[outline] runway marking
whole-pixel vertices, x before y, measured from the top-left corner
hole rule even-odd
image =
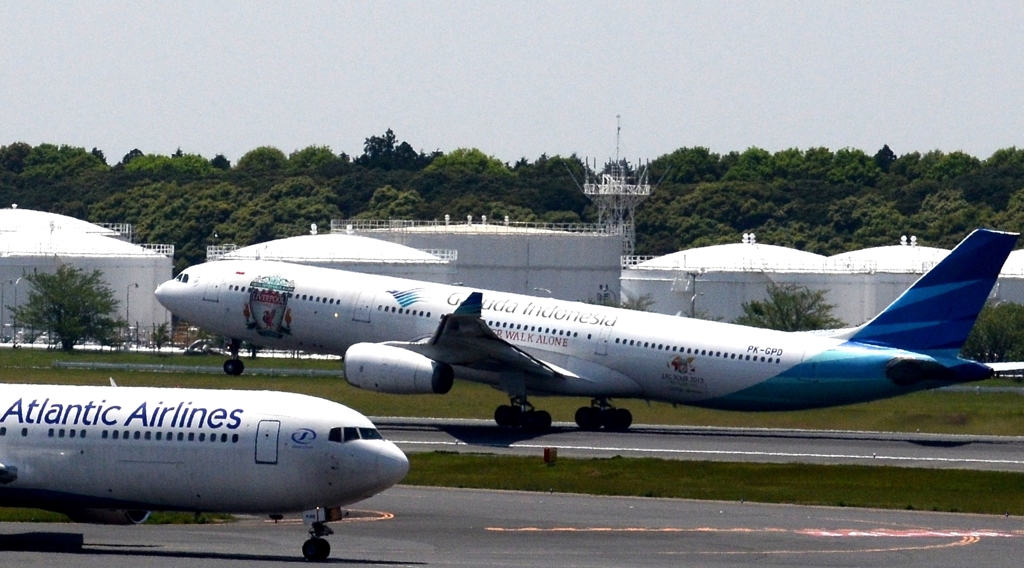
[[[751,457],[839,459],[899,461],[942,463],[968,463],[1002,465],[1024,465],[1024,460],[964,458],[925,457],[855,454],[836,454],[723,450],[697,450],[654,448],[637,448],[602,446],[593,446],[514,443],[510,445],[484,444],[471,444],[475,446],[499,448],[529,449],[555,448],[559,450],[571,450],[601,452],[630,452],[660,454],[740,456]],[[448,446],[471,446],[465,442],[396,440],[388,439],[397,444]]]
[[[970,530],[892,529],[799,529],[795,530],[774,528],[723,528],[701,527],[690,528],[668,527],[523,527],[516,528],[498,527],[486,527],[486,531],[504,533],[711,533],[732,534],[777,533],[822,538],[883,538],[898,539],[917,538],[936,539],[957,538],[957,541],[915,546],[900,546],[852,549],[776,550],[736,551],[666,551],[659,554],[672,555],[779,555],[873,553],[930,550],[966,546],[978,543],[984,538],[1018,538],[1024,536],[1021,531]]]
[[[361,510],[347,510],[347,513],[341,520],[331,522],[372,522],[390,520],[394,518],[394,513],[383,511]],[[285,518],[276,520],[272,519],[261,519],[262,524],[301,524],[305,521],[301,518]]]
[[[817,537],[932,538],[978,538],[987,537],[1010,538],[1021,538],[1024,533],[986,530],[946,530],[912,529],[908,530],[878,529],[869,530],[857,529],[810,529],[746,528],[741,527],[731,528],[696,527],[689,528],[673,527],[520,527],[513,528],[500,527],[486,527],[486,531],[495,532],[520,533],[693,533],[772,533],[793,534]]]

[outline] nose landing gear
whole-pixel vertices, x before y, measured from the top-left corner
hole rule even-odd
[[[499,406],[495,411],[494,418],[498,426],[503,427],[522,428],[529,431],[545,431],[551,427],[552,420],[550,414],[546,411],[538,411],[527,401],[525,397],[512,397],[510,405]]]
[[[223,366],[224,372],[229,375],[236,376],[241,375],[244,370],[244,363],[239,359],[238,354],[241,342],[237,339],[230,339],[229,348],[232,357],[226,361]]]
[[[324,522],[314,522],[309,532],[311,538],[305,541],[302,546],[302,554],[307,561],[313,561],[318,562],[326,560],[330,553],[330,546],[328,542],[324,537],[333,534],[333,530],[328,527]]]

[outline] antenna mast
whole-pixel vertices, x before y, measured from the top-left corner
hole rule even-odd
[[[607,227],[610,233],[618,233],[623,235],[623,255],[633,255],[635,248],[635,224],[634,215],[636,207],[650,195],[651,188],[648,182],[648,168],[645,164],[638,172],[631,172],[629,165],[624,159],[620,159],[621,117],[617,114],[616,143],[616,156],[614,161],[609,161],[605,166],[600,178],[592,180],[590,176],[591,170],[589,162],[586,163],[585,182],[582,190],[598,207],[598,223]],[[597,163],[595,159],[593,169],[596,175]]]

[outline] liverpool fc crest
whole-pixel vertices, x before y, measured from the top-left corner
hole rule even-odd
[[[249,329],[254,329],[260,336],[279,338],[291,333],[291,316],[288,301],[295,289],[294,282],[278,276],[264,276],[251,281],[249,289],[249,298],[244,307],[243,312]]]

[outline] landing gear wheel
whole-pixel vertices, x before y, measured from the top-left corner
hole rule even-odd
[[[522,423],[524,430],[537,431],[543,431],[548,430],[551,426],[552,419],[549,413],[545,411],[528,411],[523,417]]]
[[[601,427],[600,410],[592,407],[580,407],[575,414],[575,420],[580,429],[586,431],[596,431]]]
[[[586,431],[596,431],[603,427],[608,431],[621,432],[628,430],[632,423],[632,415],[628,410],[615,408],[609,404],[607,399],[600,398],[592,401],[591,406],[579,408],[575,415],[575,420],[580,429]]]
[[[307,561],[311,561],[320,562],[326,560],[330,553],[330,545],[324,538],[309,538],[302,546],[302,554]]]
[[[238,376],[242,374],[244,370],[244,364],[241,360],[237,359],[228,359],[223,366],[224,372],[229,375]]]
[[[604,426],[607,430],[617,432],[625,432],[630,426],[632,422],[632,414],[626,409],[618,408],[620,409],[608,409],[603,412],[603,418]]]
[[[514,427],[518,425],[519,412],[517,408],[507,405],[502,405],[497,408],[494,415],[495,421],[499,427]]]

